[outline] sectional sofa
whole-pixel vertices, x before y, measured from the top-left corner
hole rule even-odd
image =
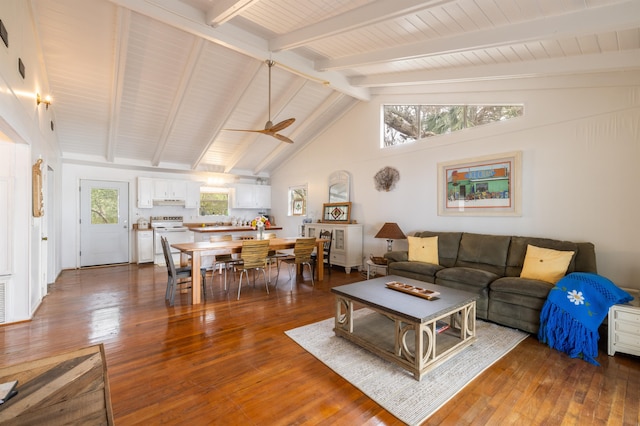
[[[433,242],[433,237],[437,237],[437,263],[409,260],[409,251],[394,251],[386,253],[389,274],[401,276],[471,292],[478,294],[476,317],[488,320],[534,334],[538,332],[540,312],[545,302],[549,291],[554,286],[553,282],[521,276],[529,246],[563,253],[572,252],[565,273],[582,272],[597,273],[596,266],[595,246],[591,243],[563,241],[545,238],[481,234],[462,232],[438,232],[425,231],[417,232],[413,236]],[[533,261],[530,256],[527,267],[528,273]],[[535,262],[543,262],[539,258]]]

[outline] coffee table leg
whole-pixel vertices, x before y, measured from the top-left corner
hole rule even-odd
[[[349,300],[343,298],[337,297],[336,300],[335,327],[336,331],[338,329],[345,331],[349,333],[353,333],[353,302]]]

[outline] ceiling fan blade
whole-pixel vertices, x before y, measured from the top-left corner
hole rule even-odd
[[[294,143],[291,139],[287,137],[280,134],[275,133],[271,135],[273,136],[273,137],[284,142],[291,143],[291,144]]]
[[[226,131],[245,132],[249,132],[258,133],[269,134],[272,132],[269,130],[259,130],[241,129],[221,129]]]
[[[268,130],[272,132],[277,132],[282,130],[288,127],[295,122],[295,118],[290,118],[285,120],[284,120],[276,124],[271,126]]]

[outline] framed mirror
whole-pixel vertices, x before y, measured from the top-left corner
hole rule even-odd
[[[331,174],[329,178],[329,203],[346,203],[350,201],[350,176],[348,172],[344,171],[338,171]]]

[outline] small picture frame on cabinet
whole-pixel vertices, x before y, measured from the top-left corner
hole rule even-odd
[[[329,223],[344,223],[346,224],[351,223],[351,202],[340,202],[338,203],[327,203],[323,204],[322,222]]]

